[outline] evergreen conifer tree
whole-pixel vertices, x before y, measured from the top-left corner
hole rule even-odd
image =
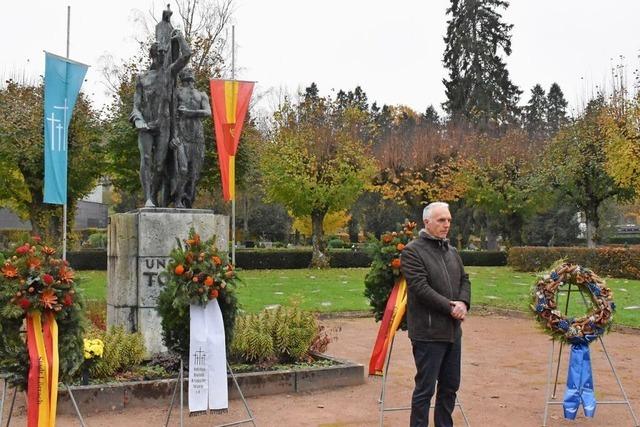
[[[502,21],[502,16],[499,10],[508,7],[508,2],[500,0],[451,0],[451,4],[446,13],[451,15],[444,40],[446,44],[443,62],[449,73],[449,78],[443,80],[446,90],[447,100],[443,105],[446,112],[457,122],[468,121],[481,130],[495,130],[507,124],[515,122],[519,114],[517,105],[521,91],[511,82],[507,66],[500,55],[511,55],[511,37],[510,32],[513,26]]]
[[[547,98],[544,90],[540,84],[536,84],[531,91],[531,96],[529,102],[524,108],[524,127],[529,137],[529,138],[538,140],[546,138],[548,136],[547,129],[546,114],[548,109],[547,104]]]
[[[562,125],[566,124],[568,120],[566,110],[568,104],[560,87],[557,83],[553,83],[550,88],[547,97],[547,122],[549,131],[551,135],[555,135]]]

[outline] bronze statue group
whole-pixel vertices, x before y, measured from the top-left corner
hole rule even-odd
[[[151,67],[137,77],[133,108],[129,119],[138,132],[138,144],[140,152],[140,177],[145,200],[145,207],[165,207],[172,203],[177,208],[192,208],[196,193],[196,184],[199,178],[205,154],[204,133],[201,118],[211,115],[211,109],[207,95],[194,87],[195,80],[193,71],[187,67],[192,52],[182,33],[171,25],[170,20],[172,12],[168,9],[163,12],[162,20],[156,25],[155,41],[150,48]]]

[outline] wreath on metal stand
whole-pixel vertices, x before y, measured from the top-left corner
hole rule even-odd
[[[581,405],[586,417],[594,417],[597,404],[589,348],[589,343],[600,337],[610,329],[615,308],[612,291],[593,271],[574,264],[564,263],[548,274],[539,279],[533,289],[531,307],[540,323],[554,339],[559,339],[572,345],[567,374],[567,382],[563,402],[564,418],[574,420]],[[571,286],[576,286],[587,307],[588,301],[584,294],[589,296],[592,306],[585,315],[577,318],[567,316]],[[558,307],[557,295],[564,286],[567,286],[567,301],[563,312]]]

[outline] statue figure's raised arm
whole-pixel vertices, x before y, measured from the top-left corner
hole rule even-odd
[[[172,33],[171,40],[178,40],[179,50],[179,55],[177,59],[171,64],[170,69],[171,75],[175,78],[178,74],[188,63],[192,53],[190,48],[180,30],[175,29]]]

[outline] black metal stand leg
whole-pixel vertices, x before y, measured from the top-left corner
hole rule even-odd
[[[380,409],[379,426],[383,427],[384,423],[385,402],[386,392],[386,383],[391,356],[395,340],[395,335],[394,335],[390,344],[385,361],[385,367],[382,380],[381,395],[379,400],[380,404]]]
[[[562,355],[562,351],[564,346],[564,344],[561,340],[559,347],[559,353],[558,358],[555,375],[554,385],[553,387],[553,391],[550,398],[555,399],[556,397],[557,387],[559,375],[560,363]]]
[[[184,416],[183,411],[184,413],[184,367],[182,357],[180,360],[180,372],[179,376],[180,396],[180,427],[183,427],[184,423],[184,419],[183,421]]]
[[[11,403],[8,416],[6,427],[10,427],[9,426],[12,418],[13,410],[17,394],[17,388],[14,388],[14,392]]]
[[[2,396],[0,400],[0,425],[1,427],[4,413],[4,405],[6,398],[7,391],[8,385],[6,378],[3,378],[3,387]]]
[[[546,427],[546,425],[548,414],[548,401],[550,394],[552,377],[553,369],[553,358],[555,350],[555,342],[552,338],[551,343],[551,350],[549,355],[547,383],[545,395],[545,406],[542,426]],[[555,383],[554,385],[554,399],[555,397]],[[557,383],[557,374],[556,376],[556,385]]]
[[[67,390],[75,410],[78,418],[82,427],[86,427],[82,416],[80,412],[77,404],[73,394],[69,386],[63,383],[63,384]]]
[[[167,416],[165,424],[165,427],[168,427],[175,399],[179,385],[180,379],[180,374],[175,384],[170,405]]]
[[[239,394],[249,418],[242,420],[216,426],[217,427],[228,427],[242,424],[250,422],[254,427],[256,426],[255,419],[242,392],[236,377],[230,365],[227,360],[227,367],[228,371],[231,376],[235,386]]]

